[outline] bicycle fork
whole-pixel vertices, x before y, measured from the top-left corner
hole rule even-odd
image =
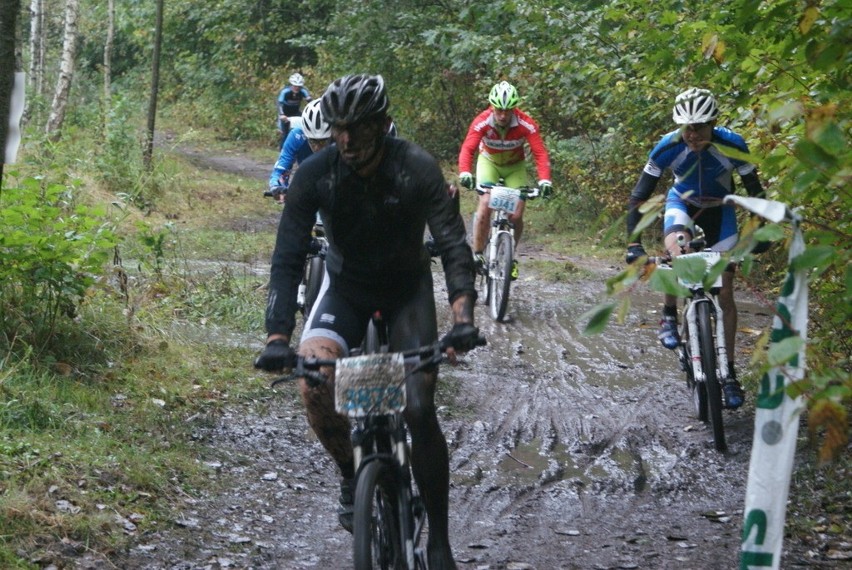
[[[497,248],[500,234],[504,233],[509,235],[512,248],[514,248],[514,232],[511,223],[505,220],[497,219],[492,223],[493,229],[488,246],[488,265],[487,269],[489,278],[494,279],[499,277],[495,272],[497,264]],[[512,251],[512,257],[514,260],[514,251]]]
[[[714,329],[715,337],[716,361],[718,370],[717,377],[721,382],[725,382],[729,377],[729,365],[727,356],[724,327],[721,308],[717,299],[713,296],[702,296],[691,301],[688,306],[685,315],[688,331],[688,340],[690,348],[691,364],[695,381],[702,383],[706,381],[706,376],[701,358],[696,309],[699,303],[709,303],[713,306],[711,313],[716,316]]]

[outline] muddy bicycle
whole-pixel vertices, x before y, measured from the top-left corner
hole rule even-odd
[[[533,199],[539,196],[539,189],[527,187],[514,188],[503,186],[501,180],[496,184],[477,184],[474,189],[479,195],[490,194],[489,207],[493,211],[487,246],[485,250],[485,265],[479,269],[478,286],[480,296],[488,306],[491,317],[498,322],[502,322],[506,315],[512,278],[511,274],[515,258],[514,249],[515,245],[514,226],[508,217],[516,211],[519,203],[524,200]]]
[[[679,362],[686,375],[687,385],[693,399],[694,410],[699,421],[710,423],[713,434],[715,449],[722,452],[727,450],[722,412],[725,407],[723,385],[730,380],[730,371],[726,348],[724,321],[718,295],[722,286],[722,273],[728,266],[728,262],[724,261],[720,252],[705,248],[706,242],[700,228],[696,226],[696,238],[687,242],[684,236],[678,243],[682,254],[674,258],[669,255],[658,257],[649,257],[647,263],[661,269],[671,270],[675,259],[687,269],[678,273],[678,283],[687,290],[683,303],[679,352]]]
[[[379,569],[386,570],[424,570],[428,569],[426,548],[420,542],[427,520],[426,510],[411,472],[409,436],[403,415],[407,403],[406,380],[409,376],[439,364],[446,358],[444,353],[448,347],[439,342],[400,352],[389,352],[387,327],[378,312],[371,318],[369,331],[362,348],[355,350],[351,356],[339,359],[297,358],[292,374],[274,381],[272,385],[303,376],[310,385],[317,386],[329,380],[319,369],[325,367],[335,367],[335,407],[337,412],[356,420],[351,434],[355,461],[355,487],[353,529],[355,570]],[[486,340],[481,336],[476,344],[485,346]]]

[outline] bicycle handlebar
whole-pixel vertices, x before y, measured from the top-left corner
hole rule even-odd
[[[334,367],[340,359],[322,359],[314,357],[307,357],[295,354],[294,361],[284,368],[292,368],[292,373],[278,378],[272,382],[272,386],[299,378],[303,376],[311,387],[318,387],[329,379],[318,370],[323,367]],[[407,374],[410,375],[418,372],[429,366],[443,363],[448,357],[444,354],[450,347],[441,341],[437,341],[431,344],[398,352],[405,358],[417,356],[422,357],[428,357]],[[487,342],[486,338],[480,335],[477,339],[476,346],[485,346]]]
[[[524,187],[512,188],[512,189],[521,191],[521,196],[527,199],[534,199],[540,196],[540,189],[537,187],[522,186]],[[511,188],[511,187],[490,183],[479,183],[470,190],[476,191],[480,195],[490,193],[490,190],[495,187],[502,187]]]
[[[277,198],[281,194],[286,194],[288,188],[283,186],[275,186],[277,187],[272,187],[265,191],[263,195],[265,197],[270,197]]]

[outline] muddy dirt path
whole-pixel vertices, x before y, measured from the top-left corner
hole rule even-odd
[[[736,569],[753,419],[753,403],[724,415],[730,450],[725,456],[713,450],[711,432],[696,420],[674,354],[660,347],[656,337],[658,295],[648,292],[635,296],[633,310],[624,325],[611,325],[602,336],[582,337],[579,317],[603,298],[604,280],[619,270],[591,260],[571,259],[572,263],[593,273],[595,277],[566,285],[538,281],[533,270],[523,265],[523,257],[539,255],[532,247],[522,250],[522,278],[512,286],[509,323],[495,324],[480,305],[476,318],[490,344],[469,354],[461,366],[443,369],[439,416],[450,446],[452,479],[450,524],[456,559],[461,569]],[[157,569],[277,568],[320,569],[351,567],[351,538],[336,522],[337,477],[316,438],[308,430],[294,386],[269,391],[265,399],[227,410],[214,427],[199,427],[195,435],[198,451],[210,473],[210,489],[177,505],[173,526],[144,536],[118,567]],[[741,330],[738,349],[753,347],[755,332],[770,326],[770,312],[745,291],[738,295]],[[206,161],[213,168],[237,166],[239,173],[266,173],[265,167],[229,157],[229,161]],[[787,556],[787,568],[808,564],[795,551]],[[441,274],[435,276],[440,310],[446,297]],[[439,318],[450,322],[445,310]]]

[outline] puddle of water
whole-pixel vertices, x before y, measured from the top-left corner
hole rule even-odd
[[[526,443],[520,444],[504,455],[496,464],[498,485],[529,485],[536,484],[544,478],[549,482],[568,479],[587,483],[592,479],[588,469],[578,465],[574,458],[563,444],[556,445],[552,451],[545,453],[541,452],[541,442],[538,438]]]

